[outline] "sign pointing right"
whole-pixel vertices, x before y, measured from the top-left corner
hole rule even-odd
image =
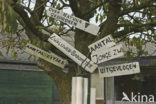
[[[55,19],[63,22],[73,26],[79,29],[87,32],[94,35],[98,35],[97,34],[99,30],[101,28],[97,26],[88,22],[88,21],[83,20],[79,18],[68,14],[63,12],[63,11],[50,7],[47,11],[47,15]]]

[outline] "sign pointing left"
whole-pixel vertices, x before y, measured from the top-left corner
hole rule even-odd
[[[61,68],[65,68],[68,64],[68,61],[60,57],[53,53],[49,53],[43,50],[42,50],[39,48],[33,45],[28,43],[26,46],[25,51],[28,53],[43,59]]]

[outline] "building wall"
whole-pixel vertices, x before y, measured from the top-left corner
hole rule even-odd
[[[60,104],[60,98],[54,83],[53,82],[51,78],[40,69],[38,69],[35,63],[23,62],[19,61],[15,61],[1,60],[0,63],[0,104]]]

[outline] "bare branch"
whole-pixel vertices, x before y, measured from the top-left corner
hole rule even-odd
[[[15,4],[17,5],[21,8],[25,9],[31,14],[34,12],[28,7],[24,6],[20,4]]]
[[[104,0],[106,1],[102,2],[89,10],[85,13],[83,15],[84,17],[95,10],[99,7],[104,5],[104,4],[108,2],[108,0]]]
[[[41,32],[36,28],[35,27],[35,26],[31,21],[29,17],[26,12],[25,12],[23,8],[22,9],[19,5],[15,4],[17,5],[13,5],[15,6],[13,7],[16,13],[17,13],[18,19],[21,23],[22,21],[24,26],[25,24],[24,28],[30,29],[28,30],[34,33],[34,35],[35,35],[41,39],[42,40],[43,40],[47,41],[48,37],[49,36],[47,36]]]
[[[129,13],[138,11],[145,8],[149,7],[153,7],[155,5],[151,4],[154,3],[152,1],[154,0],[150,0],[148,1],[150,2],[146,3],[136,6],[130,7],[132,8],[124,9],[125,10],[121,11],[120,16],[122,16]]]
[[[135,33],[139,32],[144,31],[145,27],[146,28],[149,30],[152,28],[150,27],[155,27],[156,26],[156,22],[149,22],[151,23],[141,24],[120,24],[118,25],[123,27],[127,26],[130,28],[126,29],[125,29],[121,31],[114,33],[114,37],[117,37],[115,38],[119,37],[124,36],[130,33],[134,32]]]

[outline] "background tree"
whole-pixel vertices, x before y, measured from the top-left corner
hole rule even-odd
[[[135,45],[138,49],[138,56],[144,53],[143,48],[142,50],[142,45],[149,41],[156,43],[155,42],[156,38],[155,34],[156,24],[156,5],[155,0],[17,0],[0,0],[0,21],[2,28],[2,34],[8,38],[5,40],[0,38],[0,41],[4,47],[8,50],[12,49],[12,56],[16,58],[18,55],[14,48],[14,47],[22,49],[24,45],[28,42],[30,42],[35,45],[47,51],[51,51],[56,53],[61,56],[69,60],[70,64],[69,68],[69,72],[66,74],[60,70],[58,70],[59,68],[39,58],[37,65],[45,71],[48,75],[52,77],[52,78],[56,84],[60,94],[61,98],[63,104],[70,104],[71,82],[72,76],[79,75],[86,76],[84,77],[89,77],[90,73],[86,72],[77,65],[71,60],[66,57],[63,53],[58,50],[47,41],[49,34],[56,33],[60,35],[64,35],[66,34],[61,32],[64,28],[75,31],[75,48],[84,54],[89,57],[88,54],[88,45],[105,36],[109,34],[112,34],[114,38],[120,41],[125,41],[131,45]],[[73,15],[82,19],[89,21],[93,17],[95,17],[95,21],[100,23],[100,30],[98,35],[94,36],[90,34],[70,26],[70,25],[57,21],[52,18],[47,16],[46,11],[49,6],[59,9],[63,9],[70,8]],[[29,40],[21,38],[24,36],[19,32],[24,30]],[[57,26],[59,30],[53,30],[49,28],[52,26]],[[20,29],[21,30],[17,29],[17,24],[19,24],[24,28]],[[81,73],[77,74],[77,70],[81,70]],[[16,33],[16,36],[9,35],[11,34]],[[0,55],[4,55],[3,54],[0,50]],[[132,55],[129,51],[128,56]],[[46,33],[42,31],[46,31]]]

